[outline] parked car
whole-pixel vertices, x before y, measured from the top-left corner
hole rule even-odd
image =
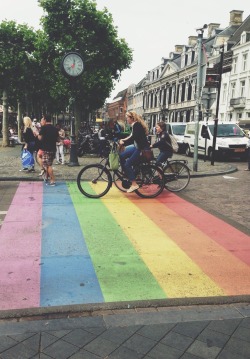
[[[178,152],[181,153],[185,153],[186,146],[184,142],[184,135],[186,126],[186,122],[170,122],[166,124],[166,127],[169,134],[173,135],[176,139],[179,146],[179,148]]]
[[[236,123],[228,122],[218,122],[215,152],[215,155],[219,155],[220,158],[225,158],[225,156],[238,156],[245,159],[247,152],[247,147],[248,139],[245,134],[242,130]],[[198,127],[199,127],[198,136],[198,154],[205,155],[210,159],[212,155],[214,129],[215,125],[213,121],[207,123],[203,122],[199,122]],[[184,141],[186,148],[185,152],[187,156],[191,156],[194,152],[195,132],[195,122],[188,122],[186,126],[184,137]]]

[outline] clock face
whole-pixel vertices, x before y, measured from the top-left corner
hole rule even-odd
[[[73,53],[69,53],[64,56],[62,66],[63,64],[63,68],[66,74],[70,76],[75,77],[79,76],[83,72],[84,66],[83,61],[80,55],[72,52]]]

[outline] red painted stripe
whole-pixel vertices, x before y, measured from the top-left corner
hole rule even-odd
[[[179,211],[184,214],[188,213],[191,219],[199,213],[199,221],[208,221],[212,216],[204,211],[200,211],[199,208],[186,201],[181,201],[179,197],[173,194],[164,194],[156,199],[156,206],[152,200],[130,198],[141,210],[145,214],[183,250],[201,269],[208,276],[223,289],[225,294],[232,295],[241,295],[249,293],[250,285],[250,267],[221,245],[206,233],[189,221],[177,211],[179,207],[183,206],[183,202],[185,202],[185,210]],[[213,231],[210,233],[219,233],[223,228],[221,220],[217,220],[214,216],[213,221]],[[235,230],[231,225],[231,230]],[[178,262],[176,265],[178,271]],[[176,209],[174,212],[172,208]]]
[[[219,219],[191,203],[173,194],[169,194],[168,196],[159,197],[159,201],[165,205],[193,225],[234,255],[235,256],[250,266],[250,237],[244,233],[220,219]]]
[[[3,310],[19,308],[28,308],[40,306],[40,266],[41,244],[42,199],[43,193],[43,183],[32,183],[24,182],[19,185],[1,228],[0,237],[0,309]]]

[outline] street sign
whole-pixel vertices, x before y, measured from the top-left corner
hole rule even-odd
[[[222,71],[222,73],[231,72],[232,68],[232,66],[230,65],[226,66],[223,66]]]
[[[233,51],[229,51],[225,53],[224,54],[222,68],[222,73],[230,72],[232,68],[232,63]]]

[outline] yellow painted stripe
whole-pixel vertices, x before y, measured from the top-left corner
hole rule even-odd
[[[102,201],[112,214],[136,249],[138,253],[163,289],[168,297],[191,297],[224,295],[223,291],[202,271],[170,237],[154,224],[154,222],[148,217],[134,204],[129,200],[129,196],[136,196],[136,194],[122,195],[120,191],[119,201],[114,193],[118,190],[113,186],[107,196],[103,197]],[[145,201],[145,205],[149,201],[152,206],[157,203],[157,199],[138,199],[138,201]],[[116,197],[116,200],[111,198]]]

